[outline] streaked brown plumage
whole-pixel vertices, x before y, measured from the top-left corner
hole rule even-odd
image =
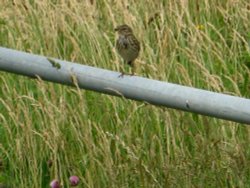
[[[133,68],[133,64],[134,60],[138,57],[140,50],[140,44],[139,42],[134,35],[132,30],[128,25],[124,24],[125,25],[121,25],[115,28],[115,31],[117,31],[119,36],[116,42],[116,48],[118,52],[127,64],[128,63]],[[134,74],[134,73],[135,72],[131,73]],[[131,70],[133,71],[135,70]]]

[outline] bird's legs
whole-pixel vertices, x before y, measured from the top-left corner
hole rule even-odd
[[[122,70],[120,75],[117,77],[123,77],[124,75],[133,76],[135,75],[135,71],[134,68],[135,68],[132,61],[131,61],[127,63],[131,66],[132,70],[132,73],[126,73]]]

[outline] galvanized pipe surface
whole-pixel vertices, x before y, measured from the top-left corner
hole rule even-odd
[[[39,77],[44,80],[73,86],[77,85],[81,88],[95,91],[112,95],[121,96],[130,99],[147,102],[151,104],[192,112],[222,119],[248,124],[250,124],[250,101],[249,99],[232,96],[208,91],[159,81],[136,76],[129,76],[119,77],[120,73],[103,69],[83,65],[52,58],[48,58],[43,56],[31,54],[1,47],[0,48],[0,70],[31,77]]]

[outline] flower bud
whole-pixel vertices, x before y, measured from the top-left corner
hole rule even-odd
[[[77,176],[71,176],[69,180],[70,180],[71,187],[72,186],[77,186],[79,182],[79,177]]]

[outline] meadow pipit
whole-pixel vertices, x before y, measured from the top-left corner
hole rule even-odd
[[[140,49],[140,44],[139,42],[134,35],[132,30],[128,25],[124,24],[125,25],[121,25],[115,28],[115,31],[117,31],[119,36],[116,42],[116,48],[118,52],[124,60],[129,65],[132,67],[132,75],[134,75],[134,60],[138,57]],[[121,72],[123,73],[119,76],[123,76],[125,72]]]

